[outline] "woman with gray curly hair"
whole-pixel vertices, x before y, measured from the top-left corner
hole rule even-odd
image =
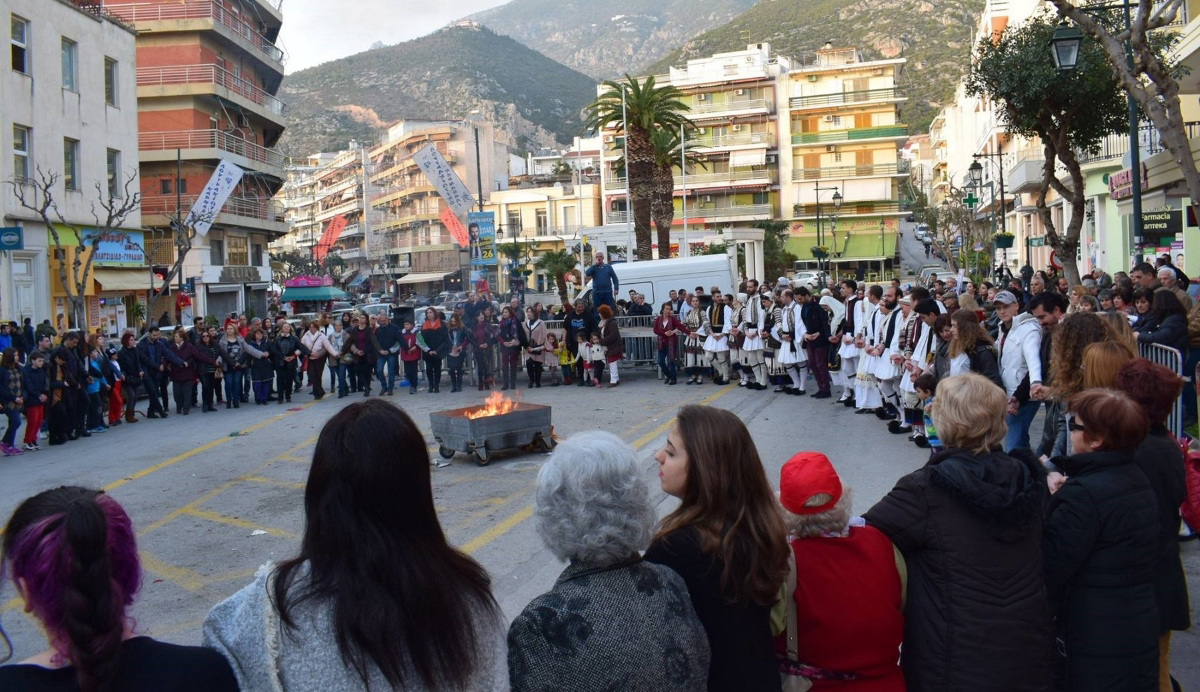
[[[710,655],[706,634],[693,608],[684,581],[668,567],[643,561],[639,553],[649,544],[656,517],[632,447],[611,433],[595,431],[578,434],[560,444],[538,475],[534,504],[535,528],[549,550],[569,564],[548,593],[534,599],[513,622],[508,633],[510,681],[513,692],[550,689],[566,692],[586,692],[619,688],[664,691],[705,689]]]

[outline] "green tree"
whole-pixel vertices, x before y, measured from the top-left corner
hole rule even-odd
[[[684,114],[691,109],[682,99],[682,92],[672,86],[656,86],[654,76],[647,77],[643,82],[626,74],[624,82],[607,80],[602,83],[606,90],[586,107],[584,129],[599,131],[614,125],[626,139],[628,153],[627,176],[632,206],[636,244],[636,255],[639,260],[652,259],[651,223],[652,219],[651,206],[654,197],[655,157],[651,135],[657,129],[676,130],[689,124]]]
[[[651,205],[651,215],[656,228],[660,259],[670,258],[670,232],[674,217],[674,170],[679,163],[684,151],[685,137],[691,127],[689,123],[682,133],[679,128],[670,129],[658,128],[651,133],[651,139],[654,150],[654,193]],[[696,154],[688,151],[687,156],[689,162],[706,166]]]
[[[577,261],[575,257],[564,250],[554,250],[543,255],[536,261],[535,266],[553,277],[557,288],[560,299],[564,306],[568,305],[568,299],[565,275],[576,267]]]
[[[1020,136],[1040,139],[1044,153],[1043,175],[1035,203],[1051,244],[1064,267],[1064,274],[1073,285],[1081,280],[1075,259],[1084,218],[1085,200],[1084,181],[1076,152],[1097,150],[1106,136],[1123,130],[1126,125],[1126,105],[1102,48],[1094,42],[1084,42],[1080,49],[1077,68],[1072,71],[1059,71],[1049,56],[1049,43],[1057,23],[1044,12],[1018,27],[1008,27],[996,40],[984,39],[977,46],[976,59],[966,83],[968,93],[990,99],[997,103],[999,116],[1009,132]],[[1046,199],[1050,189],[1055,190],[1072,208],[1066,229],[1056,229]],[[1066,171],[1067,181],[1059,176],[1059,163]]]

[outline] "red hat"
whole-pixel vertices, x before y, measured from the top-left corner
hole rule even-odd
[[[842,485],[838,475],[825,455],[817,452],[799,452],[783,465],[780,476],[780,502],[787,511],[797,515],[809,515],[824,512],[832,508],[842,496]],[[812,507],[805,504],[817,494],[827,494],[831,498],[826,502]]]

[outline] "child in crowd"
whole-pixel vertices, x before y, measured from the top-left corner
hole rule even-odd
[[[559,342],[557,335],[553,332],[548,332],[546,349],[553,356],[549,361],[548,368],[551,379],[552,380],[550,386],[555,387],[561,385],[559,373],[564,353],[569,359],[569,353],[563,344]],[[564,384],[570,384],[569,377]]]
[[[405,378],[408,382],[410,395],[416,394],[418,385],[419,367],[422,352],[417,343],[417,336],[412,320],[405,320],[401,334],[400,351],[400,357],[404,368]]]
[[[26,416],[26,427],[23,447],[24,451],[36,451],[41,449],[37,442],[40,429],[44,418],[46,405],[48,398],[47,373],[45,355],[36,349],[30,355],[22,375],[23,398]]]
[[[575,362],[580,386],[584,386],[591,383],[592,364],[591,361],[591,344],[586,341],[583,334],[577,334],[577,348]]]
[[[125,378],[117,358],[118,354],[118,349],[110,347],[107,352],[111,375],[109,380],[111,388],[108,405],[108,427],[121,425],[124,405],[123,393],[123,383]],[[134,392],[125,395],[136,396]]]
[[[589,355],[592,371],[592,382],[596,388],[601,387],[601,382],[604,370],[607,369],[606,354],[606,347],[600,343],[600,338],[599,334],[593,334],[591,338],[591,342],[589,350]]]
[[[922,401],[923,413],[923,421],[922,430],[914,436],[914,441],[918,446],[930,448],[931,455],[941,452],[943,448],[938,437],[931,418],[932,403],[936,392],[937,379],[932,373],[925,373],[918,377],[914,384],[915,391]]]
[[[94,434],[107,431],[107,427],[103,422],[101,395],[102,388],[107,388],[107,383],[105,379],[102,366],[104,358],[97,349],[91,349],[87,363],[88,377],[86,388],[88,399],[88,405],[86,422],[87,426],[86,432]]]

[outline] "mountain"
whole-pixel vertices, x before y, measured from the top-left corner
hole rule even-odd
[[[475,14],[472,18],[539,51],[561,63],[599,79],[611,78],[627,72],[637,74],[642,67],[659,59],[668,52],[708,29],[720,26],[752,6],[757,0],[609,0],[599,3],[588,0],[513,0],[504,5]]]
[[[660,74],[672,65],[682,65],[688,59],[744,48],[748,42],[770,42],[774,54],[799,58],[808,56],[828,40],[836,46],[858,46],[866,59],[905,57],[909,60],[899,82],[909,99],[902,109],[903,119],[914,133],[926,130],[936,112],[953,98],[955,87],[969,65],[974,29],[985,0],[764,0],[726,24],[694,38],[642,72]]]
[[[279,93],[288,105],[287,128],[279,146],[293,156],[344,149],[350,140],[377,141],[379,130],[396,119],[461,119],[476,109],[524,150],[568,141],[580,132],[580,109],[596,97],[596,81],[510,39],[472,22],[458,22],[428,36],[331,61],[287,76]]]

